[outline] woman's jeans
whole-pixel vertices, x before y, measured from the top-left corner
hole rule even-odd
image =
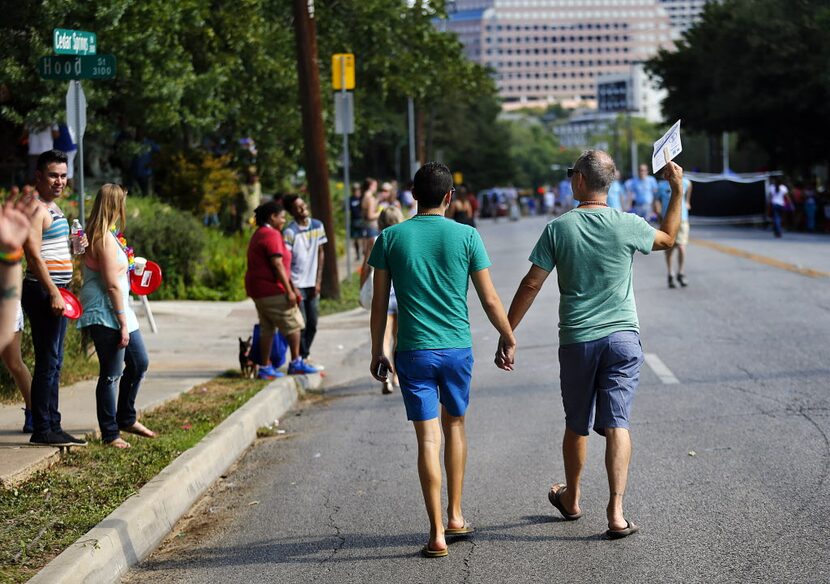
[[[147,353],[139,330],[130,333],[128,347],[119,349],[121,334],[119,330],[99,325],[90,325],[88,329],[93,340],[100,364],[99,377],[96,389],[97,415],[103,443],[108,443],[120,437],[120,428],[128,428],[136,422],[135,400],[142,380],[149,364]]]

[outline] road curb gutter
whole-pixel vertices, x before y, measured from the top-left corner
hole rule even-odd
[[[243,454],[256,438],[257,429],[272,423],[296,403],[301,392],[319,387],[322,382],[320,374],[277,379],[267,386],[205,436],[197,445],[183,453],[119,507],[65,550],[31,579],[29,583],[70,584],[107,584],[115,582],[134,565],[155,549],[178,521],[213,483]]]

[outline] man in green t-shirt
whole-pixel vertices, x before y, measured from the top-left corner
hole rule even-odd
[[[568,520],[577,520],[582,514],[580,507],[580,477],[587,453],[587,438],[591,427],[606,438],[606,463],[610,492],[607,514],[609,538],[622,538],[637,532],[639,528],[624,517],[622,504],[631,452],[629,429],[630,410],[643,359],[632,281],[633,256],[636,251],[646,254],[653,250],[668,250],[674,245],[680,223],[682,194],[682,169],[670,161],[663,174],[671,186],[671,198],[659,230],[654,230],[643,218],[607,207],[607,191],[615,178],[616,168],[610,156],[602,151],[590,150],[583,153],[568,172],[578,207],[548,223],[529,258],[533,265],[520,284],[507,316],[515,331],[551,271],[556,267],[560,292],[559,317],[559,353],[561,390],[566,420],[563,449],[566,484],[553,484],[548,494],[549,501]]]
[[[418,213],[411,219],[383,230],[377,238],[368,261],[375,271],[371,312],[372,357],[370,370],[374,378],[384,382],[393,366],[382,352],[390,288],[394,283],[398,306],[398,329],[395,365],[408,418],[414,424],[418,445],[418,471],[430,525],[429,539],[421,554],[427,557],[448,556],[446,537],[469,535],[473,530],[463,517],[461,506],[467,447],[464,419],[469,397],[473,358],[467,302],[468,285],[471,279],[487,316],[501,336],[495,364],[504,370],[512,370],[515,340],[502,304],[489,275],[490,261],[477,229],[444,218],[454,192],[450,170],[444,164],[429,162],[419,169],[414,178],[413,194],[418,203]],[[443,527],[441,503],[442,473],[440,455],[442,428],[446,442],[444,458],[448,485],[448,528]]]

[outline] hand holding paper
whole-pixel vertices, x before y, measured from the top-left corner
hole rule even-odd
[[[657,173],[661,169],[670,161],[674,159],[678,154],[682,152],[682,146],[680,136],[680,120],[678,120],[669,130],[664,136],[654,143],[652,162],[653,173]]]

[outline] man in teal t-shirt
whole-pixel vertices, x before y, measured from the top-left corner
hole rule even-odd
[[[681,206],[681,221],[674,248],[666,251],[666,261],[668,273],[668,288],[675,288],[672,267],[672,258],[674,249],[678,251],[678,262],[677,281],[683,288],[688,285],[684,270],[686,255],[686,248],[689,238],[689,222],[688,213],[691,207],[692,182],[684,177],[682,182],[683,194],[683,200]],[[657,210],[658,216],[662,216],[664,211],[668,209],[671,193],[671,187],[668,181],[664,178],[658,181]]]
[[[668,163],[665,174],[671,185],[672,196],[659,231],[655,230],[641,217],[609,208],[606,197],[616,174],[614,162],[606,152],[590,150],[583,153],[568,172],[579,207],[549,222],[529,257],[533,265],[519,286],[507,315],[514,331],[530,307],[548,275],[556,268],[560,293],[559,316],[559,351],[561,391],[566,421],[563,449],[566,482],[553,485],[547,495],[551,503],[567,520],[577,520],[582,514],[580,507],[580,475],[587,456],[587,438],[591,427],[606,438],[606,462],[610,491],[607,513],[609,538],[622,538],[637,532],[639,528],[624,517],[622,504],[631,452],[629,429],[630,410],[643,360],[633,288],[633,254],[672,248],[679,227],[682,169],[673,163]]]
[[[372,355],[370,371],[377,380],[385,382],[392,365],[382,351],[390,288],[394,284],[398,306],[398,329],[395,365],[408,418],[414,423],[418,444],[418,469],[430,525],[429,540],[421,553],[427,557],[448,556],[445,537],[468,535],[473,531],[460,511],[467,450],[464,417],[468,403],[473,362],[472,345],[467,304],[468,285],[471,278],[487,316],[502,336],[495,363],[504,370],[512,370],[515,341],[503,307],[489,276],[490,261],[477,230],[443,217],[454,193],[451,173],[444,164],[430,162],[419,169],[414,178],[413,194],[418,203],[418,212],[412,219],[382,230],[367,262],[375,269],[371,313]],[[441,496],[442,476],[440,453],[442,429],[446,440],[445,457],[448,488],[448,524],[443,528]]]

